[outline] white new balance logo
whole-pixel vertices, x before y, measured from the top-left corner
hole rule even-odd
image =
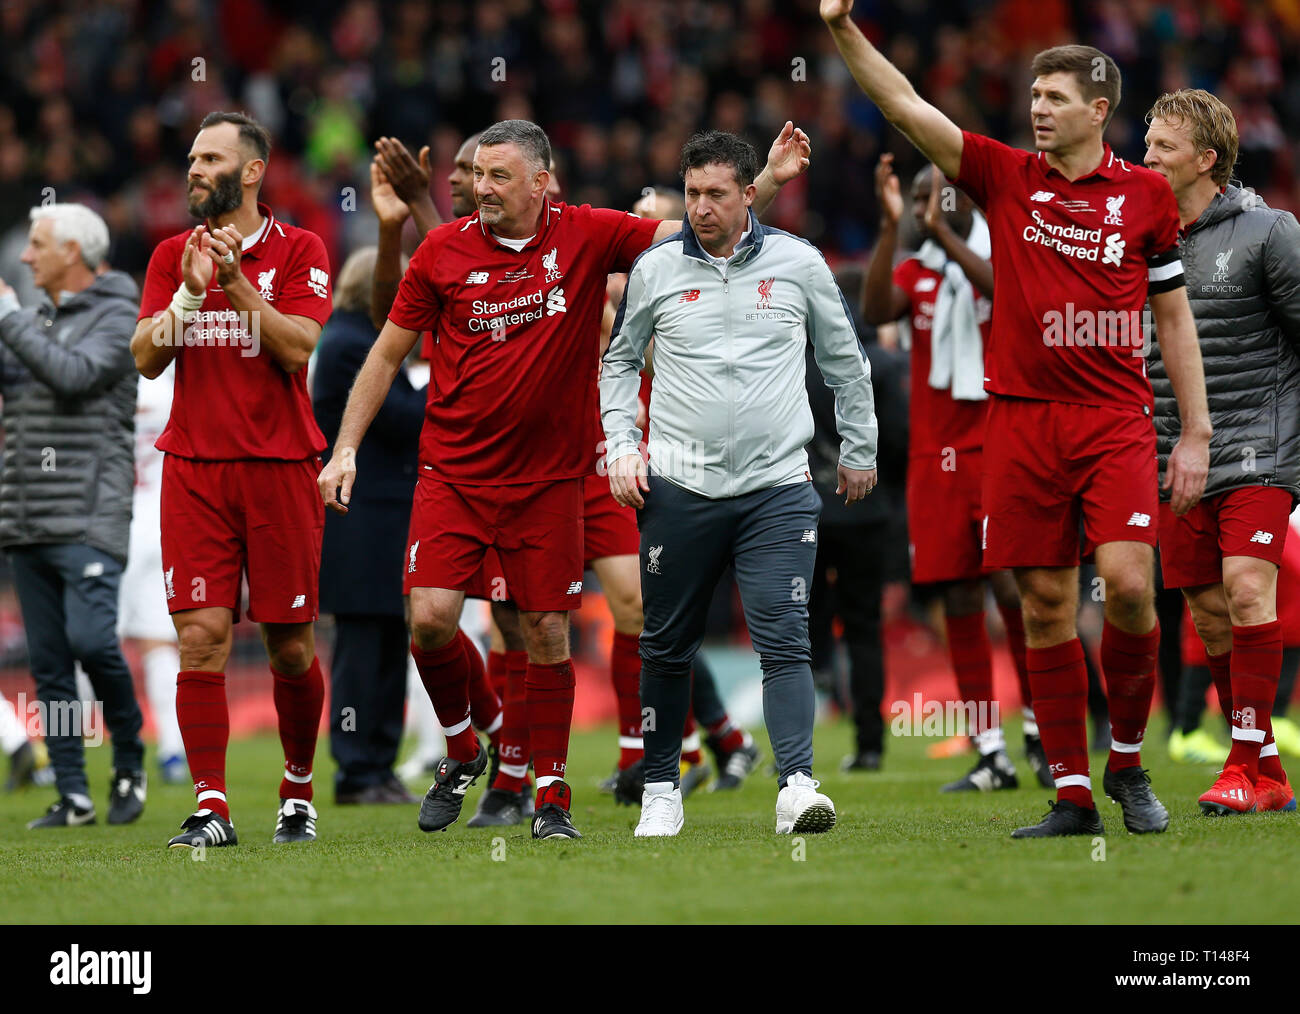
[[[582,589],[582,581],[576,581],[569,584],[566,594],[572,595],[581,593]]]
[[[329,275],[324,269],[316,267],[309,268],[309,275],[308,284],[312,291],[320,298],[327,298],[328,294],[328,289]]]
[[[1144,513],[1135,512],[1131,516],[1127,523],[1128,526],[1145,527],[1149,527],[1151,523],[1151,515]]]
[[[465,284],[483,284],[489,281],[490,273],[486,271],[473,271],[468,274]]]
[[[1270,545],[1274,538],[1273,533],[1257,530],[1249,541],[1253,543],[1259,543],[1265,545]]]
[[[291,608],[299,608],[305,606],[305,595],[297,595],[294,599]]]
[[[805,530],[801,538],[801,543],[816,543],[816,530]]]
[[[1055,195],[1053,192],[1040,190],[1031,195],[1030,200],[1034,202],[1045,203],[1051,201]]]

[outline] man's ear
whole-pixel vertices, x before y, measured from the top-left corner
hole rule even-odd
[[[755,183],[751,183],[745,187],[743,194],[744,203],[746,207],[751,207],[756,196],[757,190]]]
[[[245,163],[241,176],[241,183],[245,186],[260,184],[265,174],[266,162],[259,158],[254,158]]]

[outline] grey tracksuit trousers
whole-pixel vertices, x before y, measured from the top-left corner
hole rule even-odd
[[[695,494],[652,474],[644,506],[638,513],[644,628],[640,641],[643,708],[651,709],[643,729],[647,783],[679,780],[681,733],[690,698],[690,667],[703,639],[708,608],[715,586],[728,564],[734,569],[752,642],[761,659],[765,719],[782,788],[790,774],[801,771],[811,774],[814,704],[807,603],[815,564],[821,500],[810,481],[784,484],[728,498],[712,499]]]

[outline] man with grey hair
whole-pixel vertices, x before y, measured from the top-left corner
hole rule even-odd
[[[8,552],[23,615],[32,670],[45,720],[45,736],[60,796],[29,828],[62,827],[93,823],[97,819],[85,774],[82,735],[94,731],[77,693],[74,664],[79,661],[90,678],[112,740],[113,764],[108,823],[128,823],[141,815],[145,798],[141,714],[116,634],[119,583],[126,562],[134,480],[133,442],[136,384],[130,347],[138,289],[125,273],[102,269],[109,239],[104,221],[89,208],[71,203],[32,208],[30,238],[21,258],[44,296],[36,307],[21,308],[11,287],[0,280],[0,369],[5,429],[4,465],[0,475],[0,543]]]
[[[433,330],[431,396],[421,439],[420,468],[409,534],[405,586],[410,596],[413,657],[447,736],[448,752],[422,806],[418,825],[427,832],[444,830],[458,819],[466,790],[488,768],[488,758],[470,726],[469,678],[473,646],[457,629],[464,598],[489,548],[495,548],[527,642],[526,709],[537,790],[533,838],[576,838],[565,774],[574,691],[567,613],[581,602],[583,563],[583,481],[597,461],[596,380],[600,317],[608,273],[625,270],[652,243],[678,231],[679,225],[550,200],[550,144],[543,129],[527,120],[506,120],[483,131],[473,159],[477,212],[431,231],[412,259],[386,323],[352,389],[332,457],[317,481],[325,504],[346,514],[358,475],[356,451],[401,365],[423,330]],[[807,165],[808,140],[788,122],[772,148],[760,181],[761,205]]]

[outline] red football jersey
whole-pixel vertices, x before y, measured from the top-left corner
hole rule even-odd
[[[241,320],[213,276],[202,308],[185,332],[185,343],[176,356],[174,396],[169,421],[155,447],[182,457],[202,460],[269,459],[302,460],[320,453],[327,444],[314,418],[307,388],[307,370],[287,373],[256,339],[255,321]],[[313,233],[276,221],[269,207],[258,204],[264,225],[241,254],[241,270],[272,307],[284,315],[305,316],[323,324],[332,312],[329,261],[322,241]],[[181,281],[181,258],[189,231],[164,240],[155,250],[148,267],[140,310],[140,320],[167,309]]]
[[[585,476],[596,469],[600,442],[591,420],[599,418],[597,383],[600,321],[608,273],[629,270],[633,260],[651,244],[658,221],[609,210],[546,201],[537,234],[518,253],[495,240],[474,214],[432,230],[414,253],[388,318],[405,329],[434,331],[429,392],[420,450],[420,469],[446,482],[485,485],[546,481]]]
[[[949,390],[934,389],[928,382],[931,365],[931,339],[937,293],[943,276],[927,268],[915,256],[897,264],[893,274],[893,282],[909,295],[912,340],[909,415],[909,455],[941,454],[948,447],[958,450],[973,450],[982,447],[988,401],[956,400]],[[990,341],[992,303],[972,287],[977,315],[985,351]]]
[[[1143,347],[1143,307],[1148,294],[1169,291],[1185,284],[1178,249],[1179,212],[1169,184],[1159,174],[1116,158],[1107,144],[1097,170],[1072,182],[1047,164],[1046,155],[1014,149],[983,136],[964,131],[961,171],[956,183],[983,208],[990,227],[995,275],[992,339],[985,356],[987,390],[1002,395],[1091,405],[1130,406],[1150,414],[1153,404]]]

